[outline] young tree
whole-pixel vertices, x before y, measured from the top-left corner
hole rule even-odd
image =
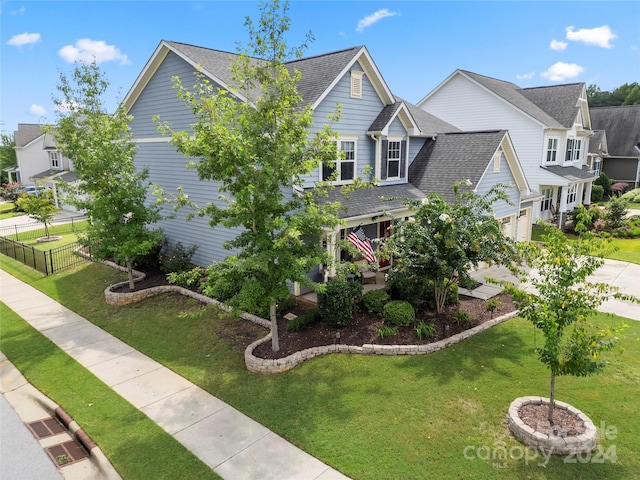
[[[290,282],[315,286],[306,275],[316,265],[329,263],[330,259],[319,241],[325,228],[333,228],[339,223],[337,203],[320,204],[317,192],[300,188],[303,176],[311,173],[323,162],[335,164],[337,156],[335,135],[327,127],[311,137],[309,130],[314,122],[312,109],[304,104],[296,88],[301,74],[286,67],[287,60],[300,58],[310,35],[300,47],[289,50],[284,39],[291,23],[287,16],[288,4],[276,1],[270,4],[262,3],[259,23],[246,19],[250,40],[247,49],[241,50],[231,69],[233,79],[231,91],[219,89],[199,74],[194,89],[185,87],[179,79],[175,79],[179,97],[183,99],[197,118],[192,132],[174,132],[167,123],[159,125],[162,132],[172,132],[172,142],[183,155],[199,159],[191,164],[197,171],[200,179],[217,181],[227,203],[221,207],[213,203],[198,207],[198,215],[209,217],[211,226],[241,227],[241,234],[225,244],[226,248],[236,250],[237,254],[226,260],[234,263],[235,274],[240,273],[245,280],[240,291],[231,302],[247,310],[269,307],[273,350],[279,350],[276,310],[277,302],[290,296]]]
[[[8,182],[8,173],[3,170],[6,168],[17,165],[17,158],[15,148],[15,143],[13,135],[0,134],[0,185],[3,185]]]
[[[27,213],[28,216],[35,220],[44,224],[46,238],[49,238],[49,225],[58,209],[55,205],[52,194],[50,190],[45,190],[36,195],[22,195],[17,201],[18,208]]]
[[[109,85],[96,63],[89,64],[78,64],[74,70],[71,79],[61,73],[58,89],[62,95],[62,99],[54,99],[59,115],[57,126],[52,129],[57,148],[72,161],[80,179],[79,189],[72,191],[70,203],[87,212],[89,219],[89,224],[84,236],[78,240],[85,245],[91,247],[92,257],[100,259],[113,258],[117,261],[126,264],[130,288],[134,289],[133,274],[133,261],[135,257],[149,252],[161,239],[161,233],[146,228],[160,219],[157,204],[145,205],[148,188],[146,170],[136,171],[133,161],[136,149],[129,127],[130,118],[120,104],[113,115],[106,112],[103,97]]]
[[[515,251],[513,241],[503,235],[501,223],[494,217],[491,207],[498,200],[509,201],[499,185],[482,196],[477,195],[470,191],[461,191],[462,183],[456,183],[453,187],[455,195],[455,202],[449,205],[439,194],[432,194],[421,201],[411,201],[406,203],[416,211],[414,217],[397,223],[388,245],[389,250],[399,261],[393,268],[393,272],[406,275],[418,282],[429,282],[434,285],[435,304],[438,314],[443,311],[450,286],[459,278],[462,284],[470,280],[468,273],[472,267],[476,267],[481,262],[490,262],[510,266]]]
[[[505,292],[511,294],[520,316],[531,322],[544,335],[544,345],[536,348],[540,361],[550,369],[550,401],[548,419],[553,424],[556,377],[563,375],[586,376],[600,372],[606,365],[600,354],[613,348],[617,340],[615,336],[616,331],[608,327],[599,328],[589,322],[589,318],[596,314],[599,306],[609,298],[638,301],[634,298],[619,293],[616,288],[604,283],[592,283],[587,280],[603,263],[604,244],[587,233],[583,233],[577,241],[570,242],[560,230],[550,226],[545,229],[542,246],[532,242],[521,247],[521,253],[526,265],[533,269],[533,273],[519,272],[520,280],[534,289],[523,290],[518,286],[511,283],[503,283]]]

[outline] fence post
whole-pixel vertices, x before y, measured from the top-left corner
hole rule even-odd
[[[50,248],[49,252],[49,256],[51,269],[51,274],[55,273],[54,272],[54,266],[52,250]],[[46,254],[45,256],[45,261],[46,259]]]

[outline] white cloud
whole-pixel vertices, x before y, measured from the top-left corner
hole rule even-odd
[[[43,116],[46,114],[46,110],[41,106],[34,104],[32,104],[29,109],[29,112],[33,115],[39,116]]]
[[[9,12],[12,15],[22,15],[25,13],[26,9],[23,5],[16,10],[13,10]]]
[[[559,51],[564,50],[567,48],[568,44],[567,42],[558,41],[554,39],[550,43],[550,48],[553,50],[557,50]]]
[[[584,29],[574,30],[574,26],[566,27],[566,38],[570,40],[582,42],[589,45],[593,45],[605,48],[612,48],[610,41],[618,37],[613,33],[608,25],[603,26],[590,29]]]
[[[41,35],[38,33],[28,33],[26,32],[21,34],[15,35],[8,40],[7,45],[13,46],[20,47],[24,45],[34,44],[41,40]]]
[[[120,64],[129,64],[130,62],[127,55],[121,53],[119,49],[112,45],[108,45],[103,41],[94,40],[86,38],[77,41],[75,45],[68,45],[64,47],[58,52],[60,56],[68,62],[73,63],[79,61],[86,63],[90,63],[94,61],[98,64],[108,61],[120,60]]]
[[[553,65],[546,71],[540,74],[544,78],[546,78],[551,81],[564,81],[567,79],[575,77],[582,73],[584,70],[584,68],[576,64],[569,64],[562,62],[558,62]]]
[[[535,72],[528,72],[530,73],[522,74],[517,74],[516,77],[519,80],[529,80],[533,78],[535,74]]]
[[[392,12],[385,8],[377,11],[365,17],[359,21],[355,32],[361,33],[367,28],[371,26],[386,17],[392,17],[398,14],[396,12]]]

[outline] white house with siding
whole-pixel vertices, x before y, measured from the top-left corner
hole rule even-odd
[[[430,193],[451,193],[453,182],[471,179],[474,183],[471,188],[481,193],[499,181],[510,186],[513,205],[499,205],[495,214],[514,227],[505,231],[515,238],[529,238],[530,227],[518,228],[516,220],[525,208],[531,208],[533,197],[508,134],[503,130],[497,133],[468,132],[463,136],[454,135],[459,129],[440,119],[393,95],[366,48],[360,46],[289,62],[287,66],[301,73],[298,89],[304,103],[312,106],[315,122],[309,134],[324,127],[338,103],[342,108],[342,117],[331,128],[338,133],[337,148],[344,154],[336,161],[337,185],[351,183],[358,177],[368,180],[377,179],[377,187],[355,191],[348,199],[341,199],[347,208],[342,214],[345,225],[341,230],[326,233],[325,243],[333,255],[342,255],[335,248],[338,238],[345,238],[355,227],[362,226],[369,239],[387,236],[392,219],[411,215],[402,199],[419,199]],[[161,41],[125,98],[125,108],[134,118],[130,126],[138,148],[135,160],[136,166],[149,169],[150,179],[169,193],[180,187],[198,205],[219,201],[217,182],[199,181],[196,170],[185,168],[188,163],[197,159],[187,158],[177,151],[158,130],[154,118],[169,122],[174,130],[190,130],[196,118],[172,88],[176,75],[188,86],[198,68],[215,85],[227,90],[232,79],[229,69],[236,54],[174,42]],[[193,261],[201,265],[221,260],[230,254],[221,245],[239,232],[221,227],[211,228],[206,218],[197,217],[185,222],[185,211],[159,222],[170,244],[180,241],[184,246],[199,245]],[[328,178],[334,172],[327,166],[322,166],[305,178],[302,188],[313,188],[317,182]],[[424,176],[440,176],[444,171],[457,173],[432,184],[423,183]],[[463,157],[452,147],[457,141],[465,144]],[[416,168],[417,162],[428,164],[428,168]],[[340,200],[339,188],[330,194]],[[435,168],[437,163],[445,165],[444,169]],[[167,205],[164,214],[173,213]]]
[[[508,130],[530,186],[543,195],[533,210],[533,219],[551,220],[556,217],[559,225],[578,204],[590,204],[592,182],[597,176],[587,166],[587,154],[592,133],[586,91],[584,83],[532,88],[521,88],[514,84],[463,70],[457,70],[417,103],[420,108],[464,130],[483,129],[504,129]]]

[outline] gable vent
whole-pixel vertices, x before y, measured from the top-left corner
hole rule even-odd
[[[357,71],[351,71],[351,98],[362,98],[362,78],[364,72],[355,70]]]

